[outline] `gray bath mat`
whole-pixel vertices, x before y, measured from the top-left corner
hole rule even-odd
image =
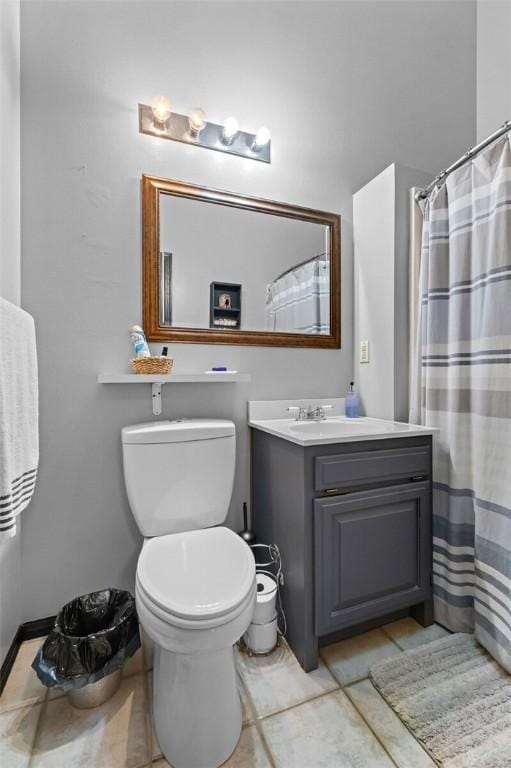
[[[441,768],[511,768],[511,678],[478,644],[471,634],[455,634],[376,663],[371,667],[371,679],[378,690],[416,738]]]

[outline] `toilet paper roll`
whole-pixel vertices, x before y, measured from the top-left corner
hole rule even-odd
[[[250,624],[246,633],[244,634],[243,639],[248,648],[255,653],[267,653],[275,647],[277,643],[277,619],[275,616],[274,620],[264,624]]]
[[[256,597],[256,604],[252,621],[258,624],[263,624],[272,621],[275,615],[277,588],[277,584],[274,578],[264,573],[256,573],[257,592]]]

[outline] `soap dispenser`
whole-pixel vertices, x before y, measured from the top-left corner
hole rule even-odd
[[[354,382],[350,382],[350,386],[346,396],[345,403],[345,413],[346,417],[351,418],[358,418],[360,415],[360,397],[354,386]]]

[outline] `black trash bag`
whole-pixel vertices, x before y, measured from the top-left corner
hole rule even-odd
[[[59,686],[65,690],[76,689],[95,682],[119,669],[140,647],[139,627],[134,598],[129,592],[115,589],[107,589],[78,597],[65,605],[58,614],[53,628],[36,655],[32,665],[40,681],[47,687]]]

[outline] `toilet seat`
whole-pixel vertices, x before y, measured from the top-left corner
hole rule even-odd
[[[243,602],[232,612],[215,617],[201,620],[182,618],[165,611],[151,601],[150,597],[144,592],[137,579],[135,590],[137,609],[140,621],[143,614],[152,626],[158,626],[160,634],[169,640],[171,636],[175,637],[178,633],[182,638],[185,633],[189,640],[193,636],[210,634],[206,631],[211,629],[217,632],[238,621],[238,617],[245,615],[248,609],[251,618],[255,603],[256,581],[254,576],[254,581]],[[195,647],[198,641],[196,637],[192,642]]]
[[[250,548],[232,531],[224,527],[206,529],[167,535],[147,540],[140,555],[137,568],[137,589],[138,597],[149,611],[167,623],[188,628],[205,628],[217,626],[231,620],[246,607],[253,598],[255,579],[255,561]]]

